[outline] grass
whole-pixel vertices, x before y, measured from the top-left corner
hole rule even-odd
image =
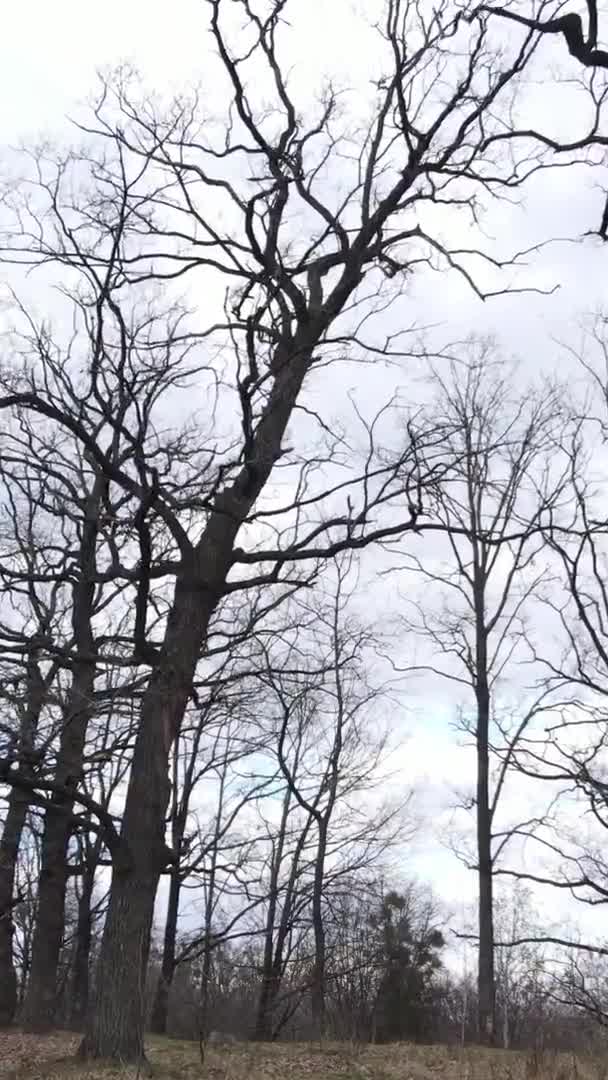
[[[202,1067],[197,1043],[151,1037],[147,1043],[149,1059],[153,1067],[155,1080],[608,1080],[608,1058],[581,1057],[565,1054],[536,1054],[402,1044],[383,1047],[360,1047],[342,1043],[256,1045],[243,1044],[225,1049],[208,1049]],[[42,1037],[12,1032],[0,1032],[0,1080],[135,1080],[138,1070],[100,1063],[87,1065],[73,1058],[79,1038],[64,1032]]]

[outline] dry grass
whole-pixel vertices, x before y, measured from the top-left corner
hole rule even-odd
[[[155,1080],[608,1080],[608,1058],[576,1058],[571,1055],[527,1054],[434,1046],[424,1047],[405,1044],[382,1047],[359,1047],[335,1043],[317,1044],[241,1045],[220,1050],[209,1048],[202,1068],[197,1044],[175,1040],[150,1038],[148,1048]],[[45,1038],[12,1032],[0,1032],[0,1080],[135,1080],[137,1070],[102,1064],[84,1065],[73,1057],[78,1041],[77,1037],[62,1032]]]

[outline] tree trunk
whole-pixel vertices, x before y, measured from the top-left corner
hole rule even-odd
[[[12,1023],[17,1007],[17,977],[13,959],[13,946],[14,924],[13,918],[14,886],[20,841],[26,819],[29,800],[27,794],[15,787],[11,789],[2,837],[0,841],[0,1026],[6,1026]]]
[[[144,1055],[143,1032],[145,982],[155,899],[160,874],[166,865],[165,822],[169,798],[168,760],[171,747],[186,707],[199,654],[214,603],[209,595],[180,580],[177,585],[161,657],[151,677],[142,702],[140,724],[135,744],[121,832],[125,863],[114,863],[110,899],[103,937],[96,981],[94,1005],[89,1014],[80,1056],[90,1058],[112,1058],[123,1061],[141,1061]]]
[[[275,1004],[280,987],[280,978],[276,977],[274,970],[263,974],[258,1001],[253,1040],[260,1042],[269,1042],[273,1040],[274,1026],[273,1020]]]
[[[255,1039],[259,1041],[271,1041],[277,1038],[282,1021],[275,1025],[274,1016],[277,1000],[281,988],[283,973],[283,956],[293,917],[293,908],[297,893],[297,883],[301,856],[304,849],[313,818],[309,816],[301,832],[291,859],[290,875],[285,888],[281,914],[276,932],[276,940],[274,944],[274,957],[272,953],[273,948],[272,935],[270,937],[270,964],[266,968],[266,956],[263,971],[263,977],[258,1008]],[[286,804],[288,809],[291,793],[289,789],[286,795]],[[285,828],[288,821],[285,816]]]
[[[276,993],[273,966],[273,953],[274,933],[277,902],[276,882],[271,880],[271,886],[265,932],[264,951],[261,980],[256,1012],[256,1017],[253,1035],[254,1041],[270,1041],[272,1033],[272,1017],[274,1000]]]
[[[21,839],[27,816],[30,798],[25,790],[13,786],[10,791],[2,836],[0,840],[0,1026],[9,1025],[13,1020],[18,1005],[17,980],[13,956],[14,921],[13,916],[15,880]],[[27,774],[31,769],[32,761],[28,756],[34,751],[34,743],[46,687],[34,655],[29,655],[27,665],[26,704],[21,725],[20,744],[21,771]]]
[[[178,866],[171,874],[164,938],[162,964],[156,989],[151,1019],[151,1030],[157,1034],[166,1034],[169,996],[175,969],[177,931],[181,882]]]
[[[281,1027],[286,1021],[275,1023],[275,1016],[277,1000],[281,989],[283,974],[283,959],[292,917],[293,888],[290,883],[279,925],[271,965],[263,978],[258,1005],[255,1037],[256,1041],[272,1041],[277,1038]]]
[[[327,845],[327,821],[324,817],[318,820],[319,838],[315,866],[312,903],[312,918],[315,949],[311,989],[311,1007],[313,1023],[316,1035],[321,1039],[325,1036],[326,1014],[325,987],[326,944],[322,905],[326,849]]]
[[[209,1034],[209,1017],[210,991],[212,968],[212,944],[209,930],[207,930],[205,937],[204,951],[202,957],[201,982],[200,1009],[199,1021],[200,1039],[201,1043],[205,1042]]]
[[[283,854],[291,794],[288,787],[284,798],[276,850],[272,861],[267,916],[266,920],[261,984],[259,993],[253,1037],[255,1041],[270,1041],[272,1036],[272,1017],[274,1001],[278,990],[275,976],[273,958],[274,935],[279,893],[278,886]]]
[[[54,780],[62,790],[54,794],[45,815],[41,849],[41,865],[30,977],[25,999],[23,1025],[26,1030],[42,1032],[53,1027],[57,990],[56,986],[57,970],[63,936],[68,847],[71,835],[75,793],[82,774],[86,734],[93,707],[93,695],[96,671],[95,648],[92,626],[95,592],[96,554],[99,508],[107,483],[103,475],[97,475],[86,501],[79,555],[79,575],[73,589],[72,623],[76,652],[73,664],[72,683],[64,713]]]
[[[72,982],[70,992],[70,1023],[73,1030],[81,1029],[85,1021],[88,1009],[90,957],[92,938],[92,912],[91,908],[96,868],[87,866],[83,874],[82,893],[79,898],[75,949],[74,954]]]
[[[75,675],[62,732],[54,780],[65,789],[68,794],[56,794],[46,812],[41,847],[41,864],[32,952],[31,970],[24,1005],[23,1027],[26,1031],[42,1032],[50,1029],[54,1022],[57,970],[64,931],[65,894],[68,876],[68,848],[72,830],[73,799],[69,794],[70,789],[75,790],[81,774],[86,733],[90,716],[95,674],[95,663],[87,662],[79,665],[79,671]]]
[[[494,1046],[496,1039],[493,909],[493,883],[491,813],[489,790],[489,742],[490,698],[485,663],[486,643],[484,634],[483,641],[478,643],[477,686],[477,833],[479,900],[478,912],[479,926],[478,975],[478,1032],[481,1043]]]

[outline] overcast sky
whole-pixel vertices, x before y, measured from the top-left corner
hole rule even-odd
[[[3,31],[0,43],[0,129],[5,147],[50,134],[60,140],[72,138],[66,118],[95,87],[95,71],[127,60],[138,66],[146,82],[164,94],[205,79],[206,12],[203,0],[108,0],[101,6],[74,0],[11,0],[3,6]],[[434,324],[438,341],[464,337],[472,331],[495,334],[505,352],[522,356],[527,370],[554,370],[568,362],[556,342],[577,339],[576,325],[589,311],[608,303],[608,248],[591,236],[580,243],[557,242],[529,260],[525,283],[558,290],[549,296],[509,296],[481,303],[463,283],[450,279],[449,295],[444,274],[416,279],[408,296],[407,312],[421,324]],[[431,700],[418,689],[403,694],[403,723],[408,736],[403,766],[403,784],[423,782],[418,808],[435,823],[451,799],[450,791],[472,782],[472,751],[457,749],[449,725],[455,718],[454,698],[449,689],[438,689]],[[524,248],[541,237],[575,237],[598,225],[603,202],[599,175],[561,171],[535,179],[524,207],[500,207],[486,225],[498,244]],[[374,47],[371,34],[352,12],[377,9],[377,1],[307,0],[298,4],[297,43],[294,56],[298,85],[314,89],[330,69],[346,82],[374,69]],[[454,905],[474,895],[474,881],[441,846],[446,817],[438,828],[425,830],[412,866],[435,883],[442,895]],[[563,58],[559,40],[543,45],[547,65]],[[573,115],[566,115],[564,125],[573,123]]]

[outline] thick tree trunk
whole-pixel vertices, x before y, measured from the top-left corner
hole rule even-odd
[[[181,580],[177,585],[161,658],[150,679],[142,704],[142,715],[134,750],[121,833],[126,863],[114,866],[109,906],[102,941],[93,1006],[90,1011],[81,1051],[83,1057],[138,1061],[144,1057],[143,1032],[145,983],[155,898],[160,874],[166,865],[165,820],[169,797],[168,763],[171,746],[184,714],[209,617],[214,606],[210,596]]]
[[[13,956],[14,921],[13,916],[15,882],[20,844],[29,806],[29,794],[24,790],[13,786],[10,792],[4,826],[0,840],[0,1026],[9,1025],[13,1020],[18,1005],[17,978]],[[31,768],[31,754],[34,749],[34,741],[46,688],[35,657],[30,655],[27,665],[26,703],[21,725],[20,742],[21,771],[27,774]]]
[[[137,858],[137,876],[124,869],[113,871],[113,895],[104,932],[102,951],[97,971],[94,999],[89,1014],[81,1054],[87,1057],[105,1057],[128,1061],[142,1060],[143,1054],[143,1017],[146,967],[149,949],[154,902],[159,873],[159,833],[152,848],[151,831],[141,830],[142,841],[152,849],[149,858]],[[131,994],[123,992],[128,985]]]
[[[181,879],[178,867],[171,873],[164,937],[162,963],[155,994],[151,1019],[151,1030],[157,1034],[165,1034],[167,1027],[168,1006],[171,987],[175,971],[176,946]]]
[[[268,1042],[272,1040],[274,1027],[273,1020],[276,1000],[280,986],[280,979],[275,978],[275,974],[273,970],[263,973],[258,1001],[255,1026],[253,1037],[255,1041]]]
[[[14,924],[13,918],[14,886],[20,841],[25,823],[29,801],[28,796],[21,790],[13,788],[10,793],[6,817],[0,845],[0,1027],[12,1023],[17,1007],[17,976],[13,960],[13,946]]]
[[[487,676],[487,645],[484,632],[478,639],[478,656],[476,693],[477,701],[477,840],[479,897],[478,915],[479,925],[478,974],[478,1032],[481,1043],[494,1046],[496,1039],[493,904],[492,827],[489,788],[489,744],[490,698]]]

